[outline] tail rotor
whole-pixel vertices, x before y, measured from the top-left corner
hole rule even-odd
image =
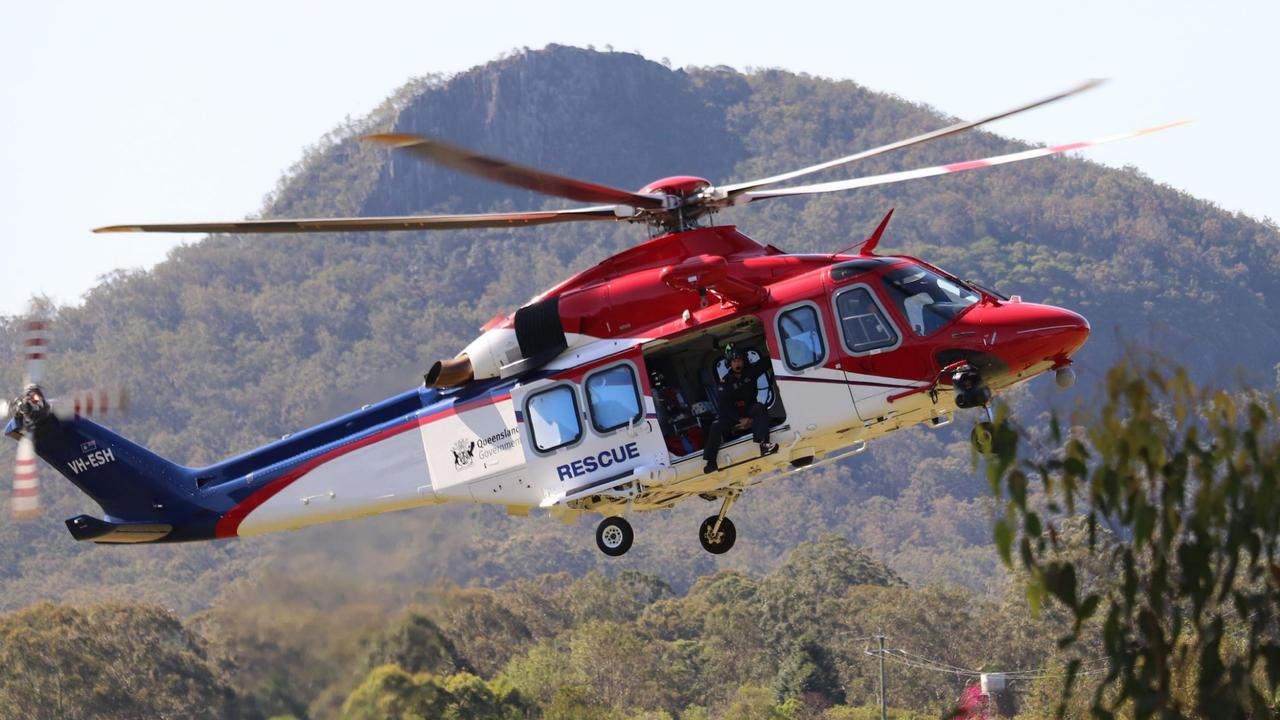
[[[46,419],[52,413],[61,419],[70,419],[76,416],[99,418],[123,413],[128,407],[128,395],[123,387],[106,390],[93,390],[78,392],[57,400],[48,399],[42,386],[48,347],[49,320],[34,317],[25,324],[21,347],[24,364],[23,393],[10,403],[0,401],[0,417],[6,422],[10,417],[18,420],[15,436],[18,441],[11,507],[11,515],[14,520],[31,520],[39,517],[41,508],[37,456],[35,439]]]

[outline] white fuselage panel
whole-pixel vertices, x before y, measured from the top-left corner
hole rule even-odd
[[[332,458],[311,469],[250,512],[240,524],[237,533],[244,536],[362,516],[437,502],[433,490],[421,436],[416,425],[402,431]]]

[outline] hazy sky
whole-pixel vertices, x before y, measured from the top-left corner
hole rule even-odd
[[[513,49],[557,43],[632,51],[679,66],[777,67],[858,82],[965,118],[1004,108],[1094,77],[1112,77],[1110,84],[1077,99],[991,126],[995,132],[1036,142],[1070,142],[1191,116],[1194,125],[1082,153],[1109,165],[1135,165],[1154,179],[1250,215],[1280,219],[1280,197],[1269,174],[1280,165],[1280,145],[1271,136],[1280,105],[1271,77],[1280,69],[1280,3],[1109,2],[687,3],[375,2],[276,2],[228,0],[216,3],[46,1],[6,4],[0,29],[0,201],[5,220],[0,314],[15,314],[35,292],[72,304],[102,275],[122,267],[152,266],[183,238],[163,235],[91,235],[93,226],[129,222],[236,219],[260,209],[262,198],[308,146],[348,116],[362,116],[413,75],[460,72]]]

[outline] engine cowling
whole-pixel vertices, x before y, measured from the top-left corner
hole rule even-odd
[[[475,339],[455,358],[436,362],[424,377],[427,386],[441,388],[454,387],[474,379],[484,379],[523,373],[541,367],[568,348],[568,341],[563,328],[559,308],[560,296],[553,296],[529,304],[516,311],[512,327],[491,328]]]

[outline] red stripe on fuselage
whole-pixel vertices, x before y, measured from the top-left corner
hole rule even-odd
[[[776,380],[783,382],[793,382],[816,383],[878,387],[897,389],[913,389],[921,386],[915,385],[903,385],[880,382],[853,380],[844,380],[828,378],[820,378],[793,376],[775,376]]]
[[[247,515],[300,478],[321,465],[343,455],[402,433],[465,411],[496,403],[510,398],[509,393],[496,397],[482,398],[446,408],[433,414],[402,423],[361,439],[333,449],[307,461],[298,467],[269,482],[224,514],[217,524],[214,537],[221,538],[237,536],[239,526]]]

